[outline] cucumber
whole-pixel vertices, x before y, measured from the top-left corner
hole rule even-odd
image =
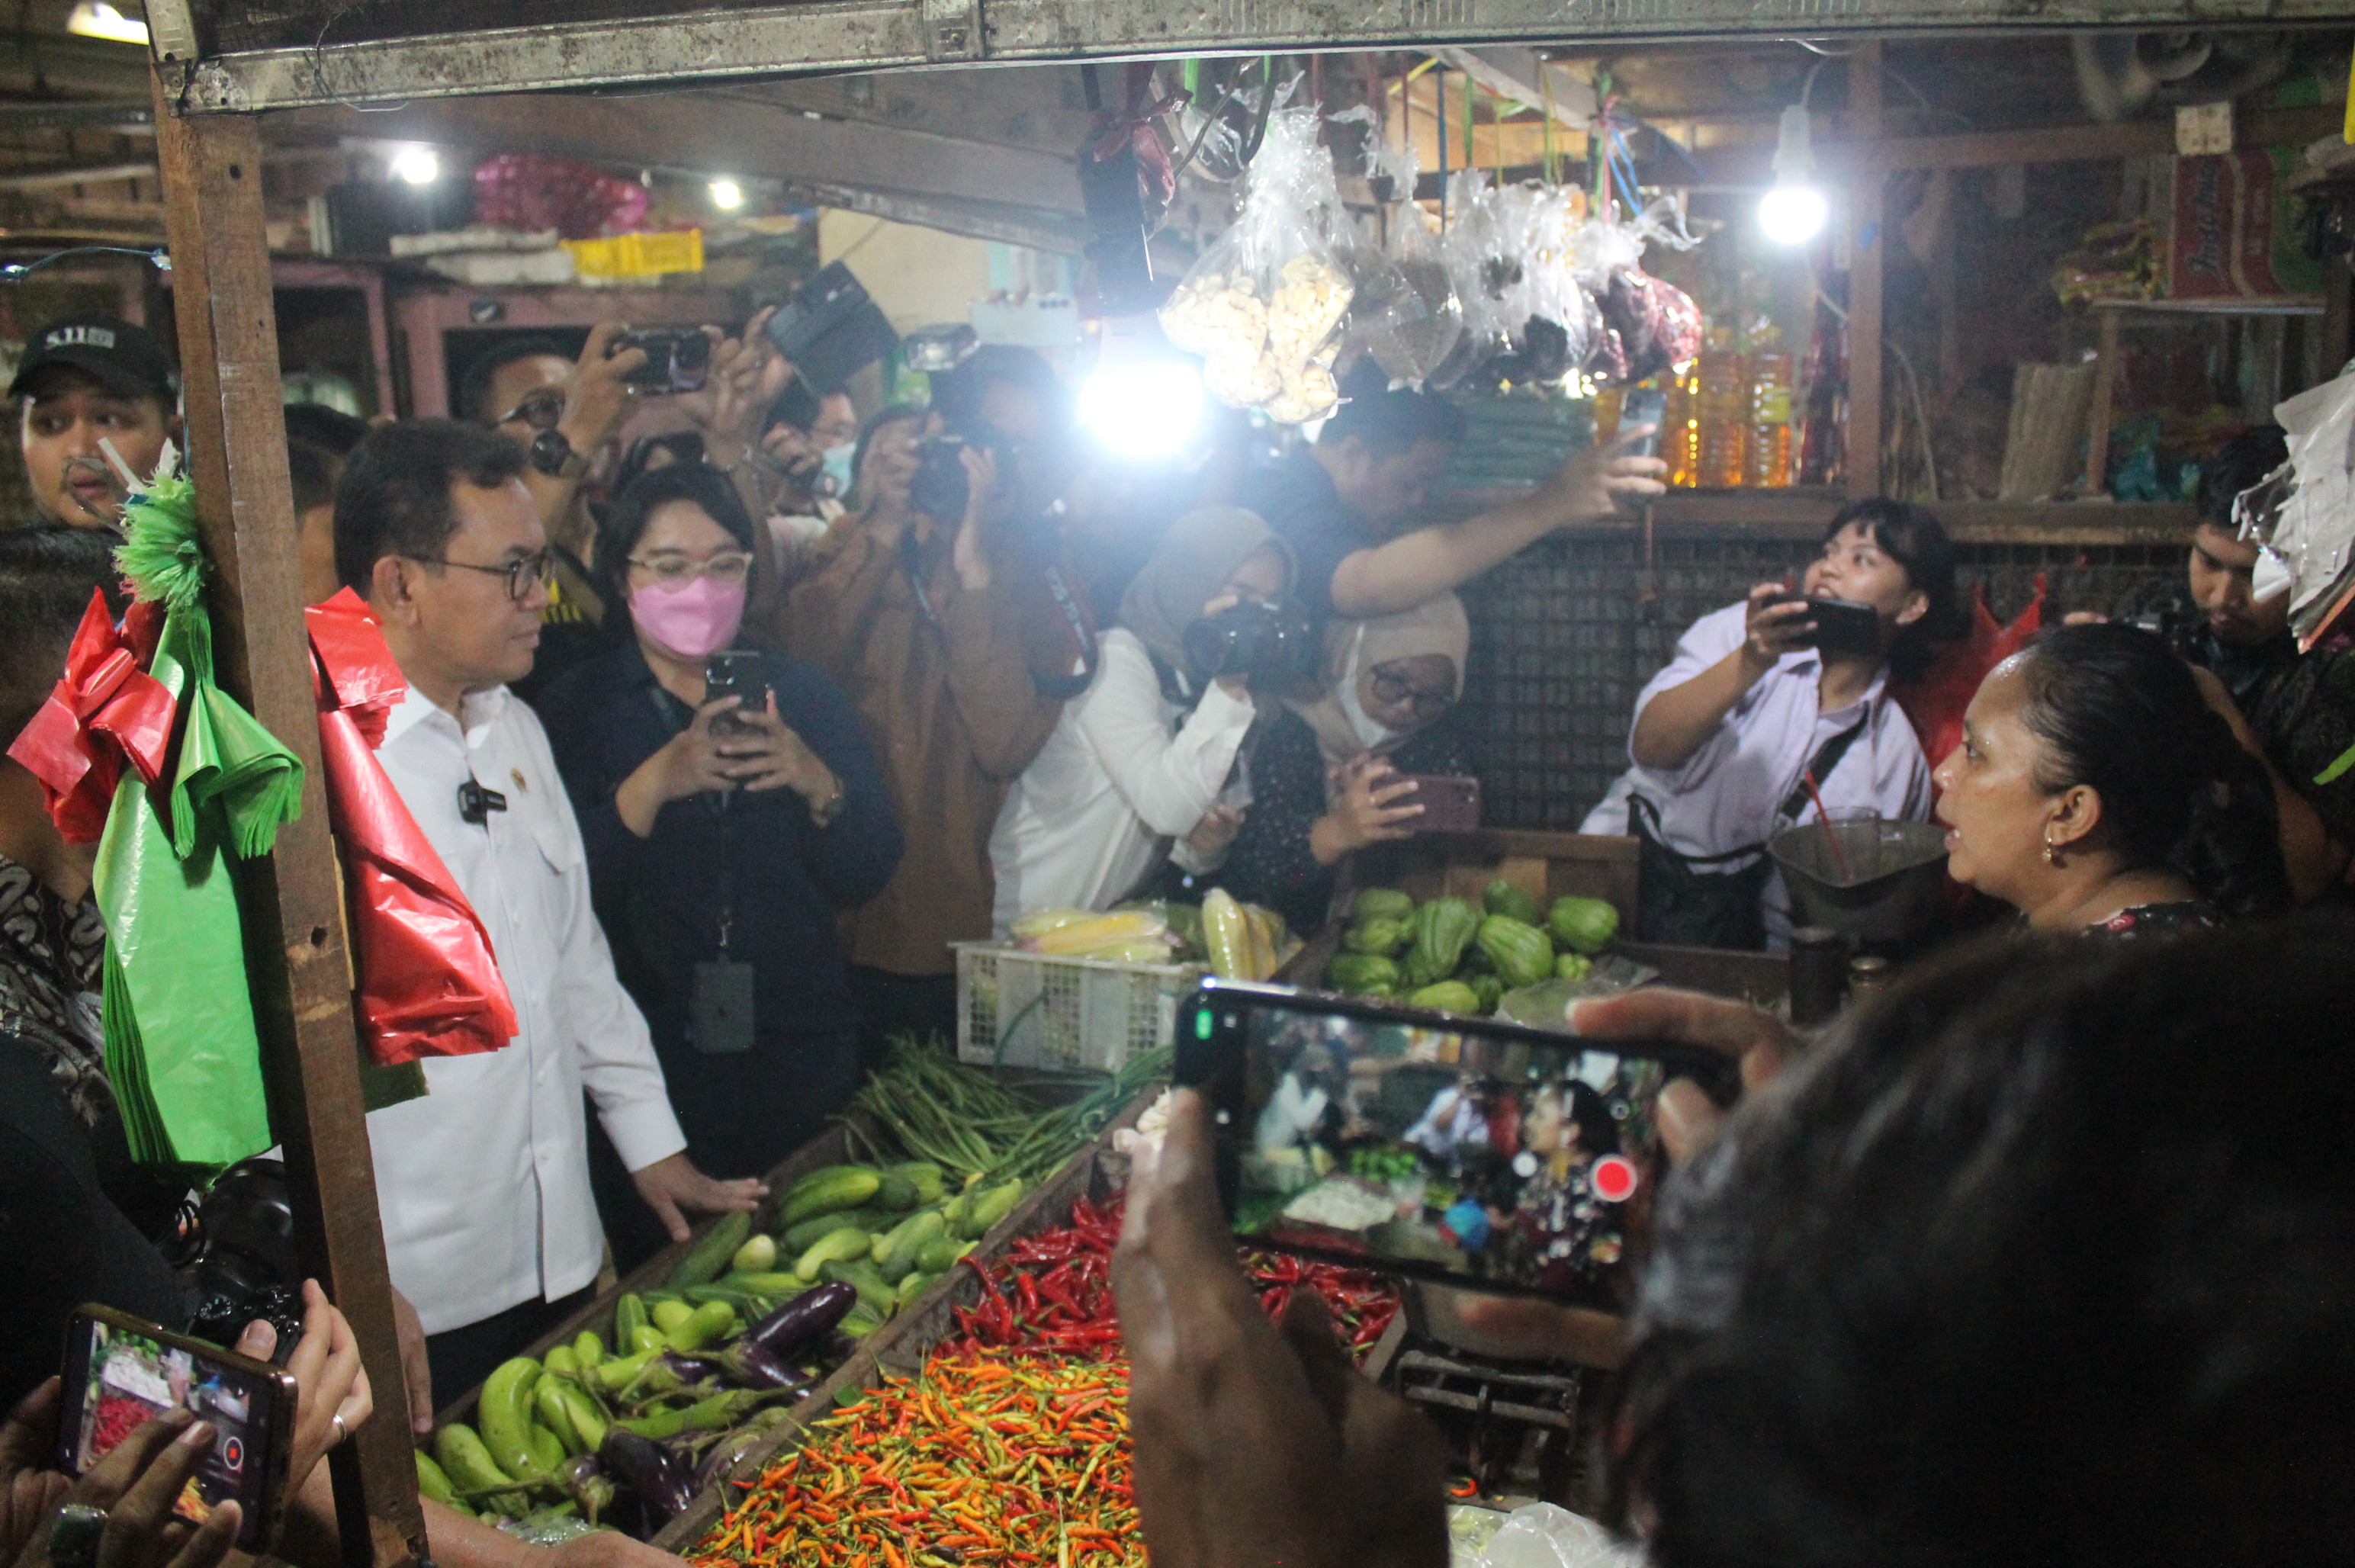
[[[1018,1179],[1011,1179],[974,1197],[962,1223],[952,1228],[963,1239],[977,1240],[1010,1213],[1023,1195],[1023,1185]]]
[[[506,1474],[493,1459],[483,1439],[475,1430],[464,1424],[453,1422],[442,1427],[434,1439],[434,1456],[453,1489],[474,1493],[514,1486],[516,1478]]]
[[[730,1259],[751,1238],[752,1219],[748,1212],[737,1211],[721,1216],[692,1245],[675,1265],[666,1283],[671,1290],[710,1282],[727,1270]]]
[[[869,1167],[831,1167],[805,1177],[786,1192],[778,1203],[778,1224],[787,1232],[799,1222],[821,1215],[860,1207],[873,1200],[884,1183],[880,1173]]]
[[[872,1202],[877,1209],[890,1214],[903,1214],[915,1208],[920,1201],[920,1189],[911,1179],[893,1174],[885,1174]]]
[[[890,1217],[871,1207],[861,1208],[819,1215],[789,1227],[779,1238],[781,1256],[797,1256],[817,1242],[839,1228],[851,1227],[870,1232],[887,1228]]]
[[[962,1242],[953,1235],[943,1234],[923,1245],[917,1255],[917,1267],[919,1272],[938,1275],[950,1270],[973,1244]]]
[[[794,1273],[773,1272],[731,1273],[715,1283],[718,1287],[732,1290],[780,1303],[800,1295],[811,1287],[812,1281]]]
[[[812,1245],[801,1254],[791,1272],[805,1279],[819,1279],[822,1265],[869,1254],[872,1239],[867,1231],[852,1227],[844,1227],[837,1230]]]
[[[880,1318],[888,1317],[892,1309],[895,1293],[891,1285],[884,1280],[871,1261],[860,1258],[856,1260],[830,1262],[821,1266],[821,1273],[827,1281],[848,1284],[858,1291],[861,1303]]]
[[[918,1189],[918,1204],[927,1206],[939,1203],[946,1194],[945,1174],[939,1165],[932,1161],[917,1160],[900,1163],[886,1168],[886,1177],[898,1177],[912,1182]]]
[[[920,1271],[910,1275],[900,1284],[895,1294],[894,1311],[904,1311],[935,1284],[941,1276],[937,1274],[930,1274]]]
[[[729,1264],[727,1272],[737,1274],[760,1273],[773,1269],[776,1261],[778,1247],[775,1238],[765,1234],[753,1236],[736,1251]]]
[[[947,1237],[947,1226],[937,1211],[926,1211],[916,1215],[890,1234],[889,1247],[878,1264],[884,1278],[895,1282],[905,1278],[918,1269],[920,1257],[924,1247]]]

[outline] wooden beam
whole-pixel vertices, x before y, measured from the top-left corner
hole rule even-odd
[[[1883,422],[1883,263],[1888,240],[1884,223],[1885,176],[1876,169],[1856,178],[1849,194],[1853,243],[1848,319],[1849,378],[1848,421],[1844,456],[1848,492],[1853,500],[1881,494]],[[1849,108],[1842,129],[1844,141],[1871,144],[1882,130],[1881,42],[1873,38],[1859,44],[1848,65]]]
[[[1825,159],[1829,166],[1845,152],[1860,153],[1880,169],[1950,168],[2117,159],[2175,153],[2174,125],[2171,119],[2106,125],[2092,124],[1874,141],[1852,130],[1844,130],[1843,140],[1862,148],[1833,149]],[[2250,147],[2303,144],[2342,129],[2340,110],[2336,107],[2256,111],[2243,116],[2238,130],[2240,144]]]
[[[210,595],[218,678],[305,766],[302,816],[280,833],[274,856],[238,868],[250,983],[270,1090],[272,1126],[283,1144],[302,1262],[352,1322],[374,1397],[375,1417],[329,1456],[348,1568],[387,1568],[427,1556],[363,1101],[343,933],[341,896],[325,795],[283,430],[278,351],[263,215],[260,124],[252,116],[176,117],[159,83],[156,119],[185,387],[186,439],[202,539],[214,570]]]

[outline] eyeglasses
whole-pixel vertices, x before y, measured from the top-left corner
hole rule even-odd
[[[525,602],[535,587],[545,587],[552,581],[555,560],[553,549],[545,549],[500,566],[485,566],[443,559],[410,558],[425,564],[457,568],[505,578],[507,596],[517,604]]]
[[[1406,706],[1416,717],[1429,720],[1444,716],[1455,705],[1455,698],[1453,692],[1418,688],[1402,677],[1377,668],[1371,675],[1372,690],[1378,701],[1389,707]]]
[[[629,565],[647,571],[661,588],[681,588],[700,575],[726,587],[741,586],[747,581],[755,558],[745,552],[722,552],[698,562],[678,552],[662,551],[645,558],[627,558]]]
[[[494,422],[500,424],[522,421],[537,431],[553,431],[560,424],[566,407],[566,396],[562,387],[549,387],[528,393],[512,409]]]

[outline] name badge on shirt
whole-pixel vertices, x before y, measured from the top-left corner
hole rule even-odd
[[[689,1041],[698,1052],[709,1055],[741,1054],[750,1051],[754,1039],[754,965],[724,959],[699,961],[694,969],[690,1008]]]

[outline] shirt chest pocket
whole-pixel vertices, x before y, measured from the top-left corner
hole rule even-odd
[[[530,848],[527,855],[517,857],[529,867],[528,881],[535,896],[525,904],[540,927],[538,934],[552,951],[560,946],[573,910],[585,902],[585,859],[577,838],[565,831],[561,823],[543,818],[533,821],[528,831]]]

